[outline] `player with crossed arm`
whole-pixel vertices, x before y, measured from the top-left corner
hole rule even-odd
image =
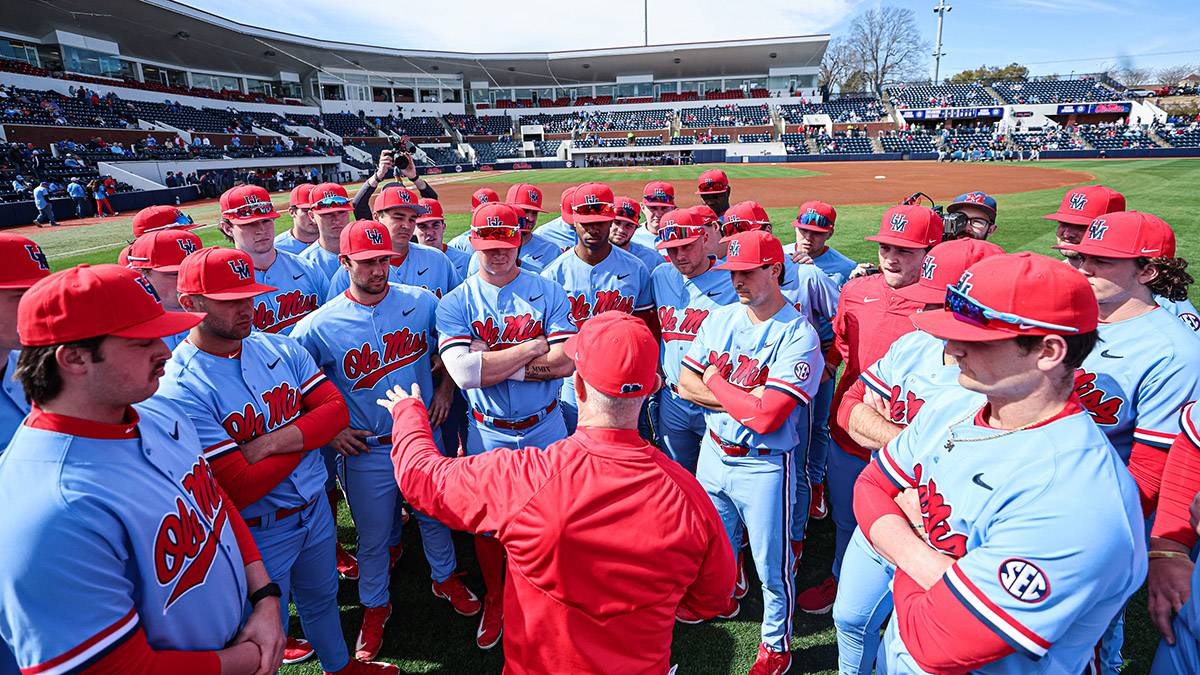
[[[359,597],[366,610],[357,643],[356,659],[375,659],[382,644],[384,627],[392,612],[388,587],[392,562],[388,545],[402,499],[392,473],[389,451],[390,418],[374,402],[393,386],[421,385],[433,429],[445,420],[450,398],[457,392],[452,381],[445,376],[437,387],[433,387],[430,343],[437,345],[434,322],[437,299],[429,291],[388,281],[392,244],[387,229],[374,221],[355,221],[343,231],[340,248],[344,268],[349,271],[351,287],[300,323],[291,336],[311,354],[317,365],[338,388],[350,409],[350,425],[328,444],[338,452],[339,473],[358,532]],[[459,613],[470,617],[479,612],[480,602],[455,575],[456,559],[450,532],[446,526],[417,511],[425,553],[431,567],[434,595],[448,599]]]
[[[542,275],[565,289],[570,305],[570,319],[577,329],[590,318],[607,311],[620,311],[642,319],[656,334],[657,328],[649,286],[649,274],[643,264],[633,255],[612,245],[608,238],[615,215],[613,208],[613,193],[605,184],[587,183],[578,187],[573,196],[572,218],[579,242],[574,248],[564,253],[543,271]],[[568,435],[575,432],[577,414],[574,378],[566,378],[560,393],[560,401]]]
[[[562,343],[576,331],[570,320],[565,290],[551,280],[519,268],[516,263],[520,237],[516,209],[500,203],[481,206],[472,214],[471,243],[481,261],[481,270],[439,301],[436,321],[440,355],[449,374],[466,395],[471,409],[466,452],[472,456],[498,448],[544,447],[567,436],[558,401],[559,380],[573,374],[573,362],[564,354]],[[504,572],[504,548],[494,537],[475,536],[476,551],[487,588],[476,644],[490,650],[502,636]]]
[[[947,341],[946,352],[957,360],[961,385],[986,397],[984,402],[949,388],[929,399],[910,425],[883,448],[858,478],[854,503],[858,523],[874,548],[897,567],[893,585],[895,612],[885,638],[886,672],[892,675],[933,672],[1020,673],[1082,673],[1093,661],[1098,638],[1144,579],[1147,565],[1143,519],[1135,484],[1110,443],[1072,394],[1072,373],[1096,344],[1097,311],[1086,279],[1058,261],[1028,252],[990,257],[972,265],[946,294],[945,310],[923,311],[912,317],[918,328]],[[909,487],[919,491],[919,512],[908,516],[894,498]],[[1104,495],[1080,509],[1080,494]]]
[[[334,523],[323,494],[327,472],[319,453],[311,452],[332,441],[349,423],[345,401],[301,346],[289,337],[251,331],[253,298],[269,289],[254,281],[250,256],[237,250],[214,246],[187,257],[180,269],[180,303],[190,312],[205,312],[205,318],[176,349],[164,376],[163,394],[181,407],[198,431],[202,447],[218,481],[242,513],[271,576],[282,587],[281,618],[287,621],[289,592],[295,603],[306,635],[326,672],[348,674],[398,672],[395,667],[352,660],[347,651],[338,613]]]
[[[762,641],[751,675],[786,673],[791,664],[790,642],[795,601],[792,548],[789,543],[797,461],[802,464],[807,450],[811,413],[806,409],[817,389],[823,365],[817,333],[779,290],[784,271],[784,256],[780,242],[764,230],[734,234],[729,243],[729,258],[716,269],[729,271],[740,304],[718,308],[704,322],[684,359],[680,377],[680,394],[705,408],[706,433],[702,441],[696,476],[715,504],[734,551],[740,549],[742,525],[747,529],[752,554],[763,583]],[[737,600],[731,600],[730,616],[737,612]]]
[[[882,358],[863,372],[845,395],[845,404],[838,409],[841,422],[853,439],[868,450],[877,451],[906,427],[935,393],[947,387],[956,389],[961,397],[983,397],[961,388],[958,383],[959,370],[954,357],[946,353],[944,341],[916,329],[899,338]],[[854,582],[840,587],[832,611],[837,632],[839,673],[870,675],[875,664],[880,641],[880,629],[892,610],[890,586],[894,567],[871,547],[861,530],[856,528],[843,556],[842,575]],[[941,309],[944,305],[947,287],[956,284],[967,267],[987,257],[1005,253],[1000,247],[985,241],[968,238],[938,244],[926,255],[918,283],[899,289],[897,293],[909,299],[925,303],[925,310]]]
[[[417,217],[415,234],[417,243],[443,252],[450,261],[459,277],[465,279],[472,256],[469,252],[447,245],[443,242],[446,226],[442,204],[436,199],[421,198],[418,203],[424,210],[424,214]]]
[[[836,215],[835,207],[820,201],[808,201],[799,206],[797,218],[792,222],[796,236],[796,243],[785,245],[785,253],[789,254],[792,262],[803,264],[810,262],[832,279],[840,290],[856,268],[858,264],[826,244],[833,234]],[[813,406],[814,417],[812,438],[806,471],[810,487],[809,518],[822,519],[827,517],[829,512],[824,483],[830,440],[828,424],[832,400],[837,381],[832,377],[821,384]],[[834,335],[831,321],[820,319],[816,329],[827,354]]]
[[[318,231],[318,239],[301,253],[300,257],[318,269],[323,276],[326,284],[340,268],[338,247],[341,232],[349,223],[353,209],[344,187],[335,183],[324,183],[314,187],[310,194],[310,213],[314,216]]]
[[[175,334],[200,320],[198,316],[164,311],[152,286],[136,272],[113,265],[79,266],[39,280],[23,297],[16,312],[23,345],[15,373],[35,406],[0,459],[0,502],[10,515],[0,525],[0,634],[13,647],[17,665],[29,674],[161,672],[266,674],[276,671],[282,659],[283,633],[277,604],[280,591],[271,581],[249,531],[202,456],[195,430],[177,407],[154,395],[170,352],[158,336]]]
[[[311,212],[310,193],[315,186],[310,183],[303,183],[293,188],[289,195],[288,213],[293,219],[293,227],[275,237],[275,248],[296,255],[301,254],[307,247],[317,240],[319,233]]]
[[[373,206],[375,221],[389,229],[394,254],[391,258],[391,282],[424,288],[440,298],[461,282],[448,257],[436,249],[410,242],[417,225],[416,219],[425,213],[416,193],[399,186],[389,186],[382,191]],[[350,287],[348,271],[340,265],[331,278],[325,297],[331,299],[341,294]]]

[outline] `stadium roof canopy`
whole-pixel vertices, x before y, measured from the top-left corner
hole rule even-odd
[[[463,82],[488,81],[498,87],[560,86],[615,81],[619,75],[650,74],[657,79],[682,79],[761,74],[771,68],[818,67],[828,43],[829,35],[802,36],[551,52],[505,53],[479,53],[417,50],[320,40],[242,24],[169,0],[8,0],[0,3],[0,23],[6,32],[44,39],[59,30],[117,43],[122,56],[197,70],[224,72],[275,79],[281,71],[305,73],[318,69],[362,70],[374,73],[426,72],[431,76],[462,76]]]

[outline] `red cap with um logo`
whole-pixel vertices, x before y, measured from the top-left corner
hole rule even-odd
[[[50,275],[50,268],[47,258],[36,243],[25,237],[9,233],[0,233],[0,289],[22,289],[29,288],[39,281]]]
[[[150,269],[165,273],[177,272],[184,259],[189,255],[203,248],[202,240],[193,232],[176,230],[161,230],[143,234],[132,245],[127,258],[128,266],[137,269]]]
[[[511,186],[507,192],[505,202],[510,204],[520,209],[535,211],[541,213],[547,212],[542,206],[543,196],[542,191],[534,185],[526,183],[522,183]]]
[[[224,247],[209,247],[186,257],[180,266],[177,289],[181,295],[199,295],[218,301],[239,300],[278,290],[278,288],[255,282],[253,263],[249,255],[241,250]]]
[[[392,241],[388,229],[379,222],[368,220],[360,220],[352,223],[342,230],[340,237],[340,255],[344,255],[353,260],[358,261],[391,256],[396,254],[392,247]]]
[[[730,271],[745,271],[776,263],[784,264],[784,255],[781,242],[770,233],[762,230],[752,230],[738,233],[727,238],[729,243],[728,254],[725,262],[714,267],[714,269]]]
[[[35,284],[22,296],[18,306],[18,330],[24,346],[48,346],[102,336],[112,336],[139,339],[159,338],[188,330],[204,319],[204,313],[165,312],[153,286],[137,271],[110,264],[91,266],[85,264],[50,275]]]
[[[585,322],[577,334],[568,338],[564,345],[564,353],[575,362],[576,370],[585,383],[604,394],[622,398],[644,397],[653,393],[656,382],[659,357],[659,345],[643,321],[621,311],[613,310],[599,314]]]
[[[1051,248],[1071,251],[1097,257],[1128,259],[1142,257],[1150,258],[1175,257],[1175,237],[1173,231],[1165,221],[1151,214],[1132,211],[1123,211],[1101,215],[1093,220],[1082,240],[1076,244],[1066,243]]]
[[[493,189],[484,187],[477,190],[471,195],[471,202],[472,210],[478,208],[481,204],[490,203],[495,203],[500,201],[498,193]]]
[[[941,242],[943,233],[943,221],[931,208],[915,205],[899,205],[888,209],[883,216],[878,234],[865,237],[864,240],[906,248],[929,248]]]

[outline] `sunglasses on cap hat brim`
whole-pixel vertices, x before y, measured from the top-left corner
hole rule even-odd
[[[655,238],[655,248],[660,249],[686,245],[695,241],[702,237],[706,231],[704,226],[667,225],[660,228]]]
[[[271,215],[275,213],[274,205],[270,202],[257,202],[240,206],[222,211],[223,215],[230,216],[239,219],[247,219],[257,216],[264,217],[278,217]],[[166,227],[158,229],[168,229]]]
[[[664,194],[654,194],[650,195],[643,195],[642,198],[645,203],[656,204],[675,205],[675,201],[674,197]]]
[[[948,286],[943,307],[957,319],[981,328],[1019,332],[1034,327],[1067,333],[1079,333],[1078,328],[1045,322],[995,310],[979,302],[954,286]]]
[[[171,223],[150,228],[146,228],[142,233],[146,233],[171,229],[191,229],[197,226],[191,217],[181,212]]]
[[[834,222],[822,214],[814,213],[804,213],[799,216],[794,224],[797,227],[825,231],[832,230],[834,226]]]
[[[720,224],[721,233],[723,236],[722,242],[731,237],[739,233],[749,231],[771,231],[770,224],[759,221],[728,220]]]

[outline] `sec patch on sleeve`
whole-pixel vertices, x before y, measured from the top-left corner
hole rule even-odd
[[[1018,600],[1028,603],[1038,603],[1046,599],[1050,593],[1050,588],[1048,580],[1043,572],[1035,565],[1023,559],[1015,558],[1004,561],[1000,566],[998,575],[1001,586],[1011,595]]]
[[[807,381],[810,375],[811,370],[809,364],[806,362],[798,362],[794,368],[794,375],[801,381]]]

